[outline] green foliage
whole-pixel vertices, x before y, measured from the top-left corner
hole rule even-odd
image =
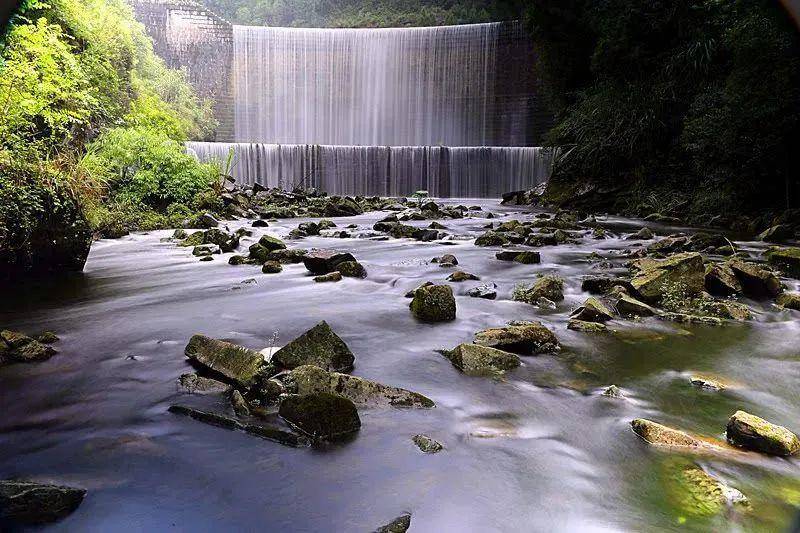
[[[550,136],[549,143],[572,148],[557,164],[554,181],[585,181],[611,185],[638,184],[645,189],[682,195],[686,201],[674,206],[691,215],[747,209],[799,205],[800,185],[788,155],[800,140],[800,41],[796,28],[778,2],[734,0],[682,0],[674,2],[635,0],[569,0],[536,0],[522,10],[536,41],[540,71],[559,119]]]
[[[497,20],[500,1],[483,2],[475,0],[452,1],[448,0],[203,0],[204,4],[223,17],[235,23],[254,25],[309,27],[379,27],[430,26],[484,22]]]

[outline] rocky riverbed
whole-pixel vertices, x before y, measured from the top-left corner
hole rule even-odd
[[[63,530],[160,529],[175,523],[189,530],[246,529],[368,531],[385,526],[423,531],[710,529],[776,530],[788,525],[800,500],[799,442],[800,315],[793,250],[660,223],[539,210],[476,200],[421,202],[370,201],[384,210],[348,216],[330,209],[328,218],[248,219],[210,222],[204,230],[161,231],[96,242],[83,274],[14,289],[3,299],[0,392],[2,403],[0,477],[87,491],[78,510],[50,527]],[[52,349],[39,334],[51,330],[59,337]]]

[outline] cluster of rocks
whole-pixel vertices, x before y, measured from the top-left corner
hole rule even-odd
[[[800,451],[800,440],[798,436],[785,427],[773,424],[759,417],[740,410],[735,412],[729,419],[726,426],[726,436],[728,443],[737,448],[778,456],[791,456]],[[649,443],[655,445],[682,449],[726,453],[726,447],[724,443],[705,437],[698,437],[683,431],[668,427],[646,419],[635,419],[630,423],[634,433]]]
[[[180,377],[180,383],[187,392],[216,392],[226,389],[235,416],[221,413],[211,413],[182,405],[175,405],[169,410],[210,424],[241,431],[287,445],[298,446],[316,442],[339,440],[359,430],[361,426],[358,409],[384,407],[431,408],[435,406],[433,401],[418,393],[350,375],[355,359],[347,344],[323,321],[272,354],[268,360],[259,352],[224,341],[196,334],[188,343],[185,352],[190,361],[210,377],[188,374]],[[262,422],[275,413],[289,426],[289,430]]]
[[[457,368],[467,375],[497,375],[519,367],[521,363],[520,355],[529,356],[560,351],[560,344],[553,332],[539,322],[520,321],[510,323],[504,327],[490,328],[477,332],[472,343],[463,343],[450,350],[438,350]]]
[[[23,333],[9,330],[4,330],[0,332],[0,365],[15,363],[27,363],[44,361],[50,358],[57,353],[57,350],[50,345],[60,340],[53,332],[45,332],[36,336],[29,336]]]
[[[579,221],[573,213],[562,211],[553,216],[545,215],[532,221],[511,220],[492,227],[475,239],[475,246],[500,246],[519,245],[523,244],[535,247],[551,246],[577,242],[577,238],[583,235],[588,231],[592,231],[595,224],[592,220]]]

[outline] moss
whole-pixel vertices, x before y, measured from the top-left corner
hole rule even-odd
[[[800,439],[787,428],[773,424],[761,418],[743,411],[737,411],[729,420],[727,426],[727,437],[729,442],[738,446],[772,455],[789,456],[800,451]]]
[[[274,354],[271,361],[275,364],[287,369],[292,369],[305,365],[314,365],[329,371],[346,371],[352,369],[355,358],[347,345],[330,327],[327,322],[323,321],[318,324],[295,339]]]
[[[456,304],[452,289],[448,286],[440,285],[432,285],[428,286],[422,286],[415,291],[410,307],[412,314],[420,320],[427,322],[435,322],[450,321],[456,319]]]

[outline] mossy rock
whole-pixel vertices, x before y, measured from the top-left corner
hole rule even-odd
[[[471,375],[488,375],[501,373],[520,367],[521,361],[517,355],[494,348],[468,343],[463,343],[452,350],[442,350],[441,352],[453,365],[466,374]]]
[[[728,421],[726,432],[728,441],[737,446],[771,455],[790,456],[800,451],[800,439],[792,432],[785,427],[776,425],[754,415],[738,410]]]
[[[290,392],[301,395],[322,392],[329,392],[341,395],[358,405],[373,407],[400,407],[431,408],[435,406],[434,402],[421,394],[397,387],[393,387],[359,377],[341,373],[327,371],[312,365],[303,365],[280,377]]]
[[[278,413],[285,421],[302,433],[315,440],[323,440],[332,441],[341,439],[359,430],[362,425],[356,408],[353,402],[341,396],[325,392],[302,395],[291,395],[285,398],[281,402]]]
[[[594,297],[590,297],[585,301],[583,305],[574,311],[570,316],[571,319],[587,322],[598,322],[602,323],[613,319],[613,311],[601,301]]]
[[[635,419],[630,423],[634,433],[650,444],[663,446],[696,448],[702,445],[701,441],[686,433],[645,419]]]
[[[783,286],[777,276],[770,271],[753,264],[737,260],[732,260],[728,264],[741,284],[743,293],[747,296],[756,299],[764,299],[773,298],[780,294],[783,290]]]
[[[778,296],[775,303],[784,308],[789,309],[800,311],[800,293],[796,292],[785,292]]]
[[[430,437],[422,434],[418,434],[411,438],[414,443],[422,452],[430,454],[437,453],[445,448],[441,443]]]
[[[360,278],[362,279],[367,277],[367,272],[363,265],[356,261],[345,261],[337,264],[337,270],[342,276],[354,278]]]
[[[36,483],[27,481],[13,480],[0,480],[0,523],[10,526],[31,525],[50,523],[64,518],[76,510],[82,502],[86,494],[86,490],[77,488]]]
[[[474,342],[479,345],[498,349],[522,355],[534,355],[554,352],[560,350],[560,345],[554,333],[540,322],[525,322],[503,327],[485,329],[476,333]]]
[[[636,272],[631,282],[633,288],[643,301],[650,303],[658,303],[669,286],[680,284],[685,287],[688,295],[693,296],[701,293],[705,285],[705,272],[702,256],[697,253],[683,253],[671,256],[665,260],[643,259],[635,262],[633,267]]]
[[[414,295],[410,307],[412,314],[420,320],[427,322],[438,322],[455,320],[456,316],[456,304],[452,289],[448,286],[444,285],[431,285],[420,287],[414,291]]]
[[[327,322],[323,321],[318,324],[276,352],[272,357],[271,362],[285,369],[293,369],[305,365],[314,365],[329,371],[349,371],[353,366],[355,357],[344,341],[332,331]]]
[[[475,245],[484,247],[487,246],[502,246],[510,243],[508,237],[496,231],[490,230],[476,238]]]
[[[287,248],[285,243],[281,239],[267,235],[263,235],[259,240],[259,244],[269,252],[270,251],[285,249]]]
[[[670,460],[664,465],[668,497],[684,515],[695,517],[705,517],[717,515],[727,510],[730,505],[736,505],[743,508],[749,506],[749,501],[741,492],[734,488],[713,477],[694,464],[685,464],[680,459]]]
[[[229,382],[240,386],[247,387],[252,383],[255,377],[265,364],[264,359],[261,353],[224,341],[218,340],[201,335],[193,335],[185,349],[185,355],[194,362],[220,376]]]

